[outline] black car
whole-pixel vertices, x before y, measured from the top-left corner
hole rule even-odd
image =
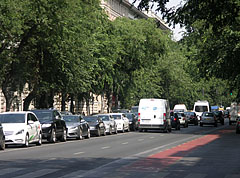
[[[42,138],[47,140],[48,141],[53,143],[57,141],[57,139],[61,141],[65,142],[67,138],[67,129],[66,124],[61,115],[59,111],[55,109],[42,109],[38,110],[32,110],[32,112],[34,112],[38,118],[42,126]]]
[[[3,130],[3,128],[0,122],[0,150],[4,150],[5,148],[5,136]]]
[[[88,121],[88,123],[90,127],[90,131],[92,137],[92,135],[99,136],[104,135],[105,137],[106,133],[106,130],[105,125],[101,118],[97,116],[84,116],[83,118],[87,123]]]
[[[184,114],[185,114],[189,124],[199,125],[198,124],[198,120],[197,116],[195,112],[184,112]]]
[[[213,112],[216,117],[217,121],[221,123],[223,126],[224,124],[224,116],[222,111],[215,111]]]
[[[62,116],[66,124],[68,132],[67,135],[68,138],[75,138],[79,140],[81,140],[85,137],[86,138],[90,138],[90,128],[88,123],[83,119],[81,115],[64,115]]]
[[[138,129],[138,124],[139,126],[138,119],[134,113],[125,113],[125,116],[128,118],[129,122],[130,130],[135,131]]]
[[[170,113],[171,119],[171,124],[172,128],[175,128],[176,130],[180,130],[180,123],[179,118],[177,113],[172,112]]]

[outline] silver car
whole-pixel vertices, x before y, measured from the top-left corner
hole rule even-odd
[[[106,131],[106,133],[110,134],[110,135],[114,133],[117,134],[118,130],[117,132],[117,125],[113,117],[111,116],[113,115],[105,114],[101,114],[97,116],[100,118],[101,118],[105,125]]]
[[[200,118],[200,126],[202,127],[204,125],[215,125],[213,126],[217,127],[217,119],[213,113],[211,112],[203,112],[202,116]]]

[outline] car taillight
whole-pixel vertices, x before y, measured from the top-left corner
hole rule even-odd
[[[140,113],[138,113],[138,120],[140,123]]]
[[[166,113],[163,113],[163,121],[166,122]]]
[[[174,118],[174,122],[175,121],[178,119]]]

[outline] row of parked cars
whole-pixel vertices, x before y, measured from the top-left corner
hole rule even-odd
[[[99,136],[109,134],[109,135],[132,130],[136,130],[138,128],[137,119],[134,113],[115,113],[101,114],[90,116],[74,115],[67,113],[61,114],[58,110],[54,109],[46,109],[42,110],[36,110],[17,112],[6,112],[0,114],[0,149],[4,151],[5,146],[12,145],[22,145],[26,147],[33,143],[37,145],[42,145],[42,139],[45,139],[49,142],[54,143],[58,140],[64,142],[68,139],[76,139],[81,140],[84,138],[88,138],[88,139],[92,136]]]

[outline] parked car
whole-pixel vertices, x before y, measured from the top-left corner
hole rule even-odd
[[[113,117],[115,121],[117,124],[117,130],[122,132],[129,131],[130,131],[129,121],[125,114],[126,113],[110,113]]]
[[[111,116],[113,115],[105,114],[98,114],[100,115],[96,115],[100,118],[101,118],[105,125],[106,130],[106,134],[107,133],[111,135],[113,133],[117,134],[118,133],[117,129],[117,125],[113,117]]]
[[[129,124],[130,130],[134,131],[138,130],[139,123],[138,120],[137,116],[133,113],[125,113],[125,115],[128,119],[129,120]]]
[[[5,136],[3,130],[2,124],[0,122],[0,150],[4,150],[5,148]]]
[[[177,112],[178,117],[180,121],[180,123],[184,128],[188,127],[188,120],[186,116],[183,112]]]
[[[188,124],[191,124],[198,125],[198,120],[197,116],[195,112],[184,112],[184,114],[185,114],[188,121]]]
[[[177,113],[171,112],[170,111],[171,120],[171,124],[172,128],[175,128],[175,130],[180,130],[180,121]]]
[[[85,137],[86,138],[90,138],[90,127],[88,123],[83,119],[81,115],[62,115],[63,119],[66,123],[67,129],[68,130],[67,135],[68,138],[75,138],[79,140],[81,140]]]
[[[240,134],[240,121],[239,119],[236,123],[236,134]]]
[[[35,113],[39,120],[42,126],[42,133],[43,139],[47,139],[48,143],[49,142],[55,143],[58,140],[65,142],[67,139],[67,128],[66,124],[61,115],[59,111],[55,109],[42,109],[38,110],[32,110],[33,113]]]
[[[0,121],[2,124],[3,130],[5,137],[5,144],[8,145],[22,145],[26,147],[28,147],[30,143],[34,143],[38,145],[42,145],[42,132],[41,125],[38,119],[34,113],[28,111],[24,111],[22,112],[5,112],[0,114]]]
[[[224,116],[222,111],[215,111],[213,112],[218,122],[220,122],[223,126],[224,124]]]
[[[203,112],[202,116],[200,118],[200,126],[202,127],[204,125],[215,125],[213,126],[217,127],[217,119],[213,112]]]
[[[102,119],[95,115],[96,116],[85,116],[83,117],[86,122],[88,122],[88,123],[90,127],[90,133],[92,137],[92,135],[99,136],[104,135],[105,137],[106,133],[106,128],[104,123]]]

